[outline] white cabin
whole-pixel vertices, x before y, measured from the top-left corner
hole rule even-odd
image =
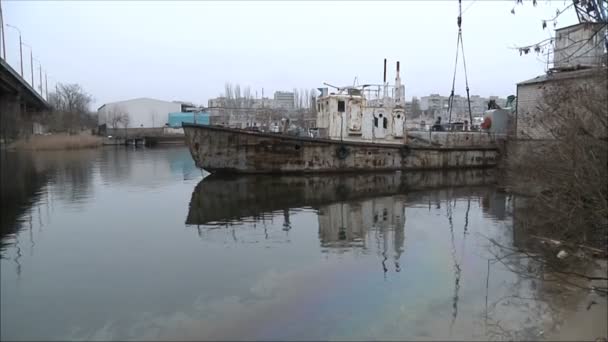
[[[321,137],[337,140],[360,141],[391,143],[403,143],[405,132],[404,88],[401,84],[399,74],[399,62],[397,62],[397,74],[394,86],[390,86],[385,81],[383,85],[368,85],[337,88],[336,92],[329,93],[326,88],[322,89],[322,94],[317,100],[317,124]]]

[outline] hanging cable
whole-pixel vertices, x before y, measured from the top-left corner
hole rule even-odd
[[[451,93],[448,102],[448,107],[449,115],[448,122],[450,125],[452,121],[452,113],[454,104],[455,80],[457,71],[458,59],[459,51],[462,50],[462,56],[464,69],[465,79],[465,83],[467,94],[467,98],[469,117],[469,125],[473,124],[472,123],[472,114],[470,100],[470,92],[468,82],[468,77],[466,65],[462,35],[462,2],[463,1],[459,0],[459,15],[457,19],[458,31],[455,65]],[[450,128],[451,131],[451,124]]]
[[[456,55],[453,77],[452,87],[450,95],[448,100],[448,104],[449,116],[448,123],[451,123],[451,116],[453,105],[454,94],[455,86],[455,77],[456,79],[458,60],[459,50],[458,48],[460,44],[460,39],[461,37],[459,33],[457,41]]]
[[[465,79],[465,83],[467,95],[467,100],[469,115],[469,125],[472,125],[472,115],[470,99],[469,87],[467,70],[465,57],[464,50],[462,35],[460,35],[460,40],[462,51],[462,57],[464,69]]]

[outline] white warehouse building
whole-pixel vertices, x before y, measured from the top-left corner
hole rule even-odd
[[[143,128],[149,128],[162,127],[168,122],[168,113],[181,112],[182,104],[178,102],[173,102],[165,101],[149,98],[137,98],[129,100],[107,103],[98,108],[98,126],[106,125],[107,128],[126,128]]]

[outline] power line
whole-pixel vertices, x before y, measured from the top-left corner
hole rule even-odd
[[[462,14],[466,13],[468,10],[469,9],[475,4],[477,0],[473,0],[471,4],[464,10]]]

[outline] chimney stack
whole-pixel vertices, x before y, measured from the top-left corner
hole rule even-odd
[[[397,105],[401,105],[403,99],[402,98],[403,94],[401,92],[400,68],[400,63],[398,60],[396,63],[396,69],[395,88],[395,100]]]
[[[384,71],[383,82],[386,83],[386,74],[387,64],[387,60],[385,57],[384,62]]]

